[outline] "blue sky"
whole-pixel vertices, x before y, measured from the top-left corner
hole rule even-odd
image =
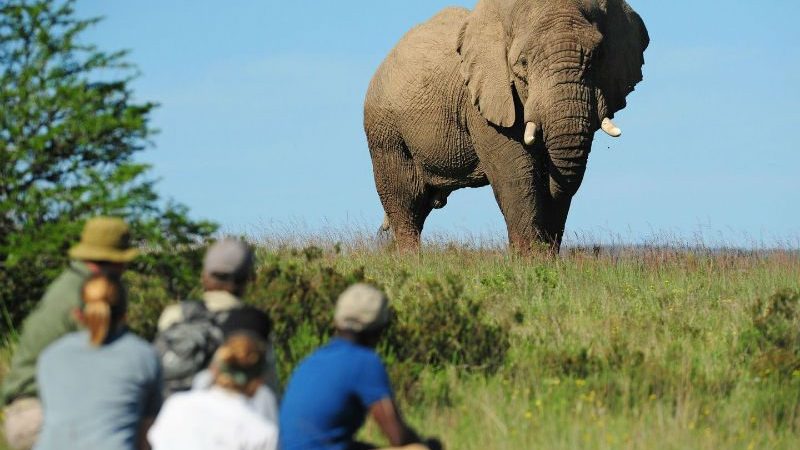
[[[375,189],[362,124],[362,103],[371,75],[400,36],[447,5],[474,6],[475,1],[400,0],[296,1],[242,0],[221,3],[204,0],[78,0],[79,15],[106,17],[86,38],[107,50],[128,49],[143,75],[133,83],[137,98],[161,103],[152,124],[162,131],[141,159],[153,164],[161,194],[189,205],[194,216],[217,220],[226,230],[254,233],[302,225],[310,231],[332,226],[378,228],[383,214]],[[787,0],[717,2],[629,0],[647,24],[652,42],[645,55],[644,79],[615,120],[625,133],[617,141],[597,133],[585,181],[573,202],[567,226],[569,235],[604,241],[647,242],[655,236],[744,246],[780,243],[800,246],[800,147],[795,139],[800,119],[800,28],[795,22],[800,15],[800,2]],[[505,227],[489,187],[453,192],[445,209],[432,212],[424,234],[505,236]]]

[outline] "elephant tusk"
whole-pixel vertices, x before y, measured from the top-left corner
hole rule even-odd
[[[524,134],[524,143],[527,145],[533,145],[536,140],[536,134],[539,128],[537,124],[533,122],[527,122]]]
[[[621,136],[622,132],[612,121],[610,118],[604,118],[601,124],[602,130],[610,136],[615,138]]]

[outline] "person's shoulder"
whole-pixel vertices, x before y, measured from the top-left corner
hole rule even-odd
[[[74,261],[70,265],[63,269],[61,273],[49,284],[45,293],[45,298],[56,294],[63,295],[63,290],[67,289],[71,290],[75,288],[79,288],[89,276],[88,269],[85,270]],[[79,293],[75,291],[75,295],[79,295]]]
[[[39,310],[46,310],[63,309],[68,310],[80,305],[80,288],[88,276],[70,266],[62,271],[47,287],[42,297],[39,306]]]
[[[40,360],[45,362],[62,353],[71,351],[77,348],[85,348],[88,344],[88,335],[86,331],[81,330],[81,331],[72,332],[64,335],[54,341],[43,350],[39,358]]]
[[[158,319],[157,328],[159,332],[166,330],[169,326],[182,320],[183,314],[182,309],[182,305],[179,303],[175,303],[167,306],[163,311]]]
[[[196,402],[200,398],[204,396],[206,390],[191,390],[187,391],[181,391],[171,394],[164,402],[164,408],[168,407],[180,409],[182,406]]]
[[[201,412],[201,408],[198,408],[197,398],[201,391],[181,391],[169,395],[164,401],[158,416],[160,420],[173,420],[177,418],[184,420]]]
[[[348,350],[350,353],[360,361],[371,364],[377,363],[382,365],[382,361],[380,357],[374,349],[369,347],[352,343],[349,343]]]
[[[125,331],[118,339],[118,347],[127,354],[138,356],[139,363],[155,365],[159,364],[159,357],[155,348],[148,342],[131,331]]]
[[[147,341],[130,330],[126,330],[119,338],[121,343],[127,347],[133,348],[144,353],[151,354],[149,353],[156,354],[151,344]]]
[[[80,331],[71,332],[64,335],[52,342],[45,350],[45,351],[57,349],[63,347],[85,346],[88,342],[88,332],[84,330],[78,330]]]
[[[319,359],[324,360],[346,358],[353,363],[367,362],[366,363],[380,362],[380,358],[374,349],[337,337],[333,339],[323,346],[318,349],[307,358],[309,360]]]
[[[63,269],[61,273],[57,276],[51,284],[51,286],[58,285],[65,283],[73,284],[76,283],[83,283],[91,275],[88,268],[83,263],[72,261],[68,266]]]

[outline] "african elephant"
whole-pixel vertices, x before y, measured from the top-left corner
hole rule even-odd
[[[449,193],[459,188],[491,185],[506,223],[511,246],[526,253],[535,242],[550,244],[557,253],[560,246],[570,203],[582,181],[595,131],[601,128],[613,137],[622,134],[610,119],[626,105],[626,97],[642,79],[643,53],[650,41],[640,16],[623,0],[480,0],[473,11],[449,7],[407,33],[383,62],[372,79],[365,99],[364,124],[373,165],[376,187],[386,214],[383,229],[391,228],[399,248],[418,248],[424,222],[432,209],[445,206]]]

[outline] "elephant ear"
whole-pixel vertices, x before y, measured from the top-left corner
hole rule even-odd
[[[467,17],[460,31],[456,47],[461,59],[460,70],[470,93],[472,102],[477,106],[483,117],[493,124],[504,127],[512,127],[515,121],[515,110],[506,52],[506,35],[500,15],[486,2],[479,2],[474,11]]]
[[[606,0],[600,1],[601,7],[605,7],[605,22],[602,45],[602,55],[597,72],[599,76],[599,86],[605,95],[608,117],[613,117],[614,113],[626,107],[626,96],[633,91],[636,84],[642,80],[642,67],[645,63],[643,54],[649,43],[649,36],[646,28],[640,16],[623,0]]]

